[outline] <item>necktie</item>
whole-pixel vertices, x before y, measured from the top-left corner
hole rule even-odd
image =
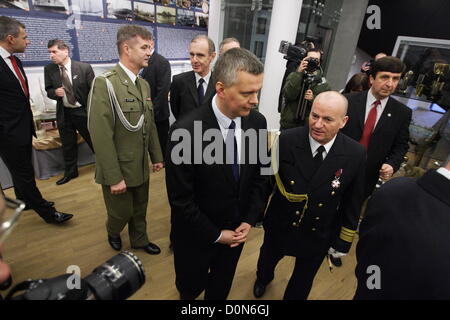
[[[23,90],[27,98],[28,96],[29,98],[29,92],[25,79],[20,70],[18,66],[17,61],[15,56],[12,55],[8,57],[10,59],[14,70],[18,77],[21,84]]]
[[[317,153],[314,157],[313,159],[314,161],[315,171],[317,171],[320,167],[322,163],[323,159],[323,153],[325,150],[324,146],[322,145],[317,148]]]
[[[75,105],[76,103],[77,102],[73,92],[73,88],[72,83],[71,83],[67,73],[67,69],[63,66],[60,66],[62,83],[65,91],[68,102],[72,105]]]
[[[203,83],[206,81],[202,78],[200,78],[198,82],[199,82],[199,84],[197,88],[198,98],[200,106],[203,102],[204,94],[204,90]]]
[[[234,121],[232,121],[229,127],[229,128],[226,139],[226,144],[227,162],[228,164],[232,163],[232,170],[234,178],[236,182],[239,181],[239,169],[238,156],[237,143],[235,135],[235,131],[236,125]]]
[[[381,104],[380,100],[376,100],[372,105],[372,107],[369,113],[366,121],[364,127],[363,133],[359,143],[363,145],[367,151],[370,140],[371,135],[375,126],[376,121],[377,117],[377,106]]]

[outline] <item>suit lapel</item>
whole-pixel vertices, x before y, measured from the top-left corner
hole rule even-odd
[[[199,103],[197,89],[197,84],[195,75],[194,71],[192,71],[190,77],[190,78],[187,84],[189,92],[191,93],[196,104],[196,107],[199,107]]]
[[[6,70],[6,74],[15,81],[18,89],[21,89],[19,90],[25,97],[25,94],[22,88],[22,86],[19,80],[4,60],[0,55],[0,59],[1,63],[0,64],[2,68]],[[21,64],[20,60],[17,58],[16,60],[18,63],[19,68],[24,76],[27,87],[29,87],[27,78]]]
[[[301,135],[298,141],[299,141],[296,147],[291,149],[293,153],[293,156],[295,160],[295,165],[300,172],[302,177],[309,183],[313,176],[314,170],[314,164],[308,137],[309,133],[308,129],[304,128],[301,133]]]
[[[81,74],[79,66],[76,62],[72,60],[71,65],[72,84],[73,92],[75,96],[77,91],[76,91],[80,75]],[[78,98],[78,97],[75,98],[79,99]]]
[[[367,101],[367,97],[368,91],[365,91],[358,96],[359,100],[355,105],[357,106],[357,109],[356,109],[358,113],[357,115],[358,119],[358,123],[362,133],[364,129],[365,119],[366,107]]]
[[[127,87],[128,92],[134,96],[140,101],[142,102],[143,100],[142,96],[136,86],[131,80],[122,68],[118,65],[117,64],[115,69],[119,76],[121,83]]]
[[[250,151],[248,143],[245,143],[245,142],[242,138],[244,135],[244,131],[245,133],[249,126],[248,119],[248,117],[241,117],[241,151],[240,154],[241,156],[239,169],[239,175],[240,177],[239,182],[240,186],[243,183],[247,169],[247,165],[245,164],[249,164],[250,155]],[[230,170],[230,173],[232,173],[232,170]],[[242,157],[245,155],[245,158]]]
[[[391,123],[392,115],[395,111],[393,106],[393,102],[392,99],[394,98],[389,97],[388,101],[378,122],[373,132],[373,134],[375,134],[380,131],[383,127],[387,126]]]
[[[208,99],[208,100],[214,96],[215,92],[215,83],[214,74],[212,73],[208,84],[204,99]]]
[[[225,142],[221,133],[220,127],[213,110],[211,104],[204,107],[206,110],[205,125],[203,128],[203,132],[211,128],[218,130],[220,134],[221,140],[221,147],[223,151],[223,165],[219,165],[229,183],[234,188],[239,187],[234,178],[231,165],[226,164],[226,149]],[[240,176],[242,177],[242,171]]]

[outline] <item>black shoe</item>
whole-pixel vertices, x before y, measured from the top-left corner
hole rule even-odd
[[[330,260],[332,264],[336,267],[340,267],[342,266],[342,262],[341,258],[335,258],[331,255],[329,256],[330,258]]]
[[[1,291],[9,289],[9,288],[12,284],[12,276],[10,275],[4,282],[0,283],[0,289]]]
[[[264,285],[257,280],[256,279],[253,289],[253,293],[256,298],[259,298],[263,296],[265,292],[266,288],[266,285]]]
[[[66,183],[75,178],[78,177],[78,174],[70,176],[65,176],[57,181],[56,183],[57,185],[61,185]]]
[[[110,245],[114,250],[119,251],[121,250],[122,246],[121,238],[119,237],[115,238],[115,237],[108,236],[108,241]]]
[[[161,251],[159,247],[157,245],[150,242],[149,243],[149,244],[145,246],[141,247],[131,247],[134,249],[142,249],[149,254],[155,255],[160,253]]]
[[[44,219],[47,223],[52,224],[60,224],[66,221],[71,219],[73,216],[73,214],[69,214],[61,212],[55,211],[53,215],[48,219]]]
[[[52,201],[46,201],[46,204],[45,202],[44,206],[49,207],[53,207],[55,203]],[[26,204],[25,208],[24,209],[24,210],[28,210],[32,209],[30,205]],[[23,201],[22,199],[21,201]]]

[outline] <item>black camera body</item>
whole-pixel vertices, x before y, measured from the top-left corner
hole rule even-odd
[[[308,63],[306,69],[304,70],[308,73],[313,73],[319,69],[320,65],[320,61],[319,59],[310,57],[310,58],[307,59]]]
[[[279,52],[283,54],[284,54],[284,59],[295,62],[299,64],[307,55],[307,48],[303,47],[296,46],[289,42],[284,40],[283,39],[280,43]]]
[[[89,275],[83,279],[79,279],[79,287],[74,287],[70,280],[76,274],[67,274],[58,276],[50,279],[30,280],[21,283],[15,286],[8,294],[5,300],[123,300],[129,297],[142,287],[145,282],[145,272],[141,261],[131,252],[124,251],[113,257],[98,267]],[[18,291],[25,291],[24,293],[14,296]]]

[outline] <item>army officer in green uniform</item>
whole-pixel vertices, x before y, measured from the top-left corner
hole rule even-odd
[[[88,125],[96,155],[96,170],[95,179],[97,183],[101,184],[108,216],[106,225],[108,234],[108,241],[113,249],[120,250],[122,246],[120,233],[127,224],[132,248],[144,249],[148,254],[156,254],[161,253],[159,247],[148,240],[146,229],[146,216],[149,188],[149,168],[147,150],[153,165],[153,171],[160,171],[163,166],[163,158],[157,134],[151,100],[149,96],[150,91],[148,83],[137,76],[140,69],[148,65],[151,47],[150,43],[151,33],[143,27],[132,25],[127,25],[119,29],[117,35],[117,43],[119,54],[119,63],[111,70],[96,78],[90,92],[89,103]]]

